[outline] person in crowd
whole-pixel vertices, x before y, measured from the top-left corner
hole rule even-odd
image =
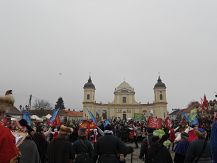
[[[23,132],[27,132],[28,134],[25,139],[21,144],[19,147],[20,153],[21,151],[21,156],[19,162],[20,163],[41,163],[41,162],[38,150],[36,145],[32,138],[34,134],[34,130],[30,127],[25,119],[21,119],[19,122],[19,123],[23,128]]]
[[[161,163],[159,162],[166,163],[173,163],[173,161],[169,151],[161,142],[160,144],[160,140],[159,136],[153,136],[152,139],[152,145],[148,149],[147,154],[147,158],[145,163]]]
[[[17,159],[19,155],[19,151],[16,146],[15,143],[15,138],[12,134],[10,130],[6,127],[4,125],[1,121],[5,117],[5,113],[6,109],[4,105],[0,105],[0,163],[13,163],[17,162]]]
[[[46,163],[46,154],[48,143],[46,140],[46,138],[44,134],[43,126],[39,125],[38,127],[37,125],[36,132],[33,136],[32,136],[35,143],[36,143],[40,157],[41,161],[41,163]]]
[[[123,156],[121,155],[122,153],[125,157],[128,154],[133,152],[133,148],[132,147],[128,147],[118,138],[113,135],[112,129],[110,125],[107,125],[105,128],[104,132],[104,136],[100,137],[95,146],[94,151],[93,163],[97,163],[95,162],[102,163],[119,163],[120,161],[120,156]],[[122,159],[121,161],[123,161]]]
[[[174,163],[184,163],[186,153],[189,146],[188,135],[188,134],[184,132],[182,133],[181,134],[181,139],[178,143],[175,148],[175,152]]]
[[[211,130],[211,140],[210,138],[211,145],[211,149],[212,155],[213,163],[217,163],[217,121],[215,122],[214,123]]]
[[[48,162],[49,163],[72,163],[73,157],[72,149],[72,145],[70,141],[69,140],[69,135],[71,131],[71,129],[70,128],[63,125],[60,128],[58,137],[57,139],[53,139],[48,146],[47,154]]]
[[[78,134],[79,138],[78,140],[74,142],[72,149],[73,149],[73,159],[75,159],[75,163],[92,163],[92,158],[93,148],[90,142],[86,139],[87,135],[87,133],[86,128],[81,128],[80,130],[79,128]],[[75,156],[76,154],[76,158]]]
[[[201,128],[198,128],[195,132],[198,138],[198,139],[190,143],[189,147],[187,151],[185,159],[185,163],[195,163],[193,162],[202,163],[211,163],[211,158],[210,143],[206,138],[207,135],[205,130]]]
[[[153,132],[152,134],[153,130],[148,128],[147,128],[145,133],[145,137],[142,142],[141,145],[139,158],[142,159],[146,160],[144,161],[147,162],[147,157],[148,147],[149,149],[152,144],[152,142]]]

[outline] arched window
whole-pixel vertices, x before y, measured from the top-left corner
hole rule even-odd
[[[90,98],[90,94],[87,94],[87,100],[91,99]]]
[[[160,94],[160,100],[163,100],[163,96],[164,95]]]

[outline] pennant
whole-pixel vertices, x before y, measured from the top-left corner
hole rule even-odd
[[[31,126],[31,124],[32,122],[28,111],[24,111],[23,113],[23,117],[22,118],[26,120],[29,126]]]

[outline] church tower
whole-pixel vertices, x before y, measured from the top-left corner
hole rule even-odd
[[[84,88],[84,94],[83,103],[94,103],[95,101],[95,87],[93,83],[92,82],[91,77],[89,77],[88,82],[84,85],[83,90]]]
[[[155,98],[154,103],[163,102],[167,103],[166,92],[166,86],[162,81],[159,75],[157,82],[154,87],[154,92]]]
[[[154,101],[155,109],[152,111],[154,111],[154,115],[160,118],[165,119],[167,115],[167,103],[166,90],[166,86],[162,81],[159,75],[157,82],[154,87],[154,97],[155,95]]]

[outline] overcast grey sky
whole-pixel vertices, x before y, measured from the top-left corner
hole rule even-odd
[[[90,72],[96,88],[96,101],[112,102],[114,89],[125,79],[136,90],[136,100],[144,103],[153,102],[154,97],[153,88],[157,80],[159,71],[167,87],[168,108],[184,108],[191,100],[199,100],[206,93],[208,99],[213,99],[217,86],[217,0],[184,0],[180,1],[172,0],[60,0],[0,0],[0,92],[2,96],[6,89],[13,89],[17,106],[28,104],[28,95],[33,94],[33,101],[37,98],[44,99],[54,104],[59,96],[62,96],[67,107],[78,109],[82,109],[83,86],[87,80]]]

